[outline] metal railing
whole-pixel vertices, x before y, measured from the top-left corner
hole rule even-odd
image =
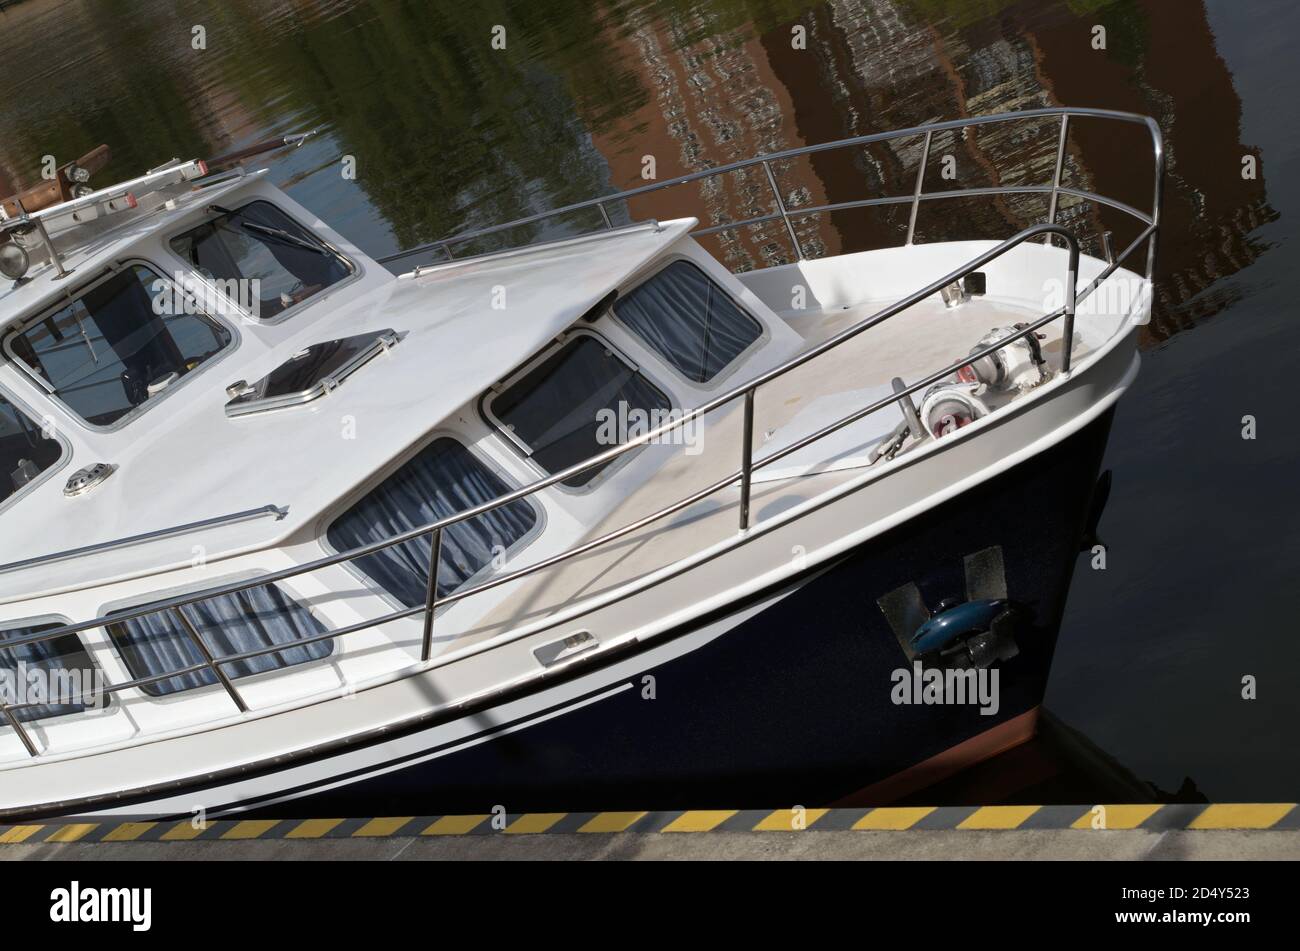
[[[242,714],[250,709],[224,666],[347,635],[416,616],[423,616],[420,661],[408,667],[407,677],[424,669],[431,659],[436,609],[544,570],[626,536],[729,487],[738,486],[739,541],[750,531],[750,496],[754,473],[886,407],[910,402],[911,396],[1014,341],[1032,334],[1058,318],[1063,318],[1062,374],[1070,371],[1076,307],[1146,241],[1148,279],[1153,266],[1164,155],[1158,127],[1146,117],[1100,110],[1047,109],[962,120],[856,138],[765,156],[575,205],[449,239],[463,241],[584,208],[598,207],[611,228],[606,203],[754,165],[763,164],[775,189],[768,163],[784,157],[914,135],[924,135],[926,154],[933,132],[1043,116],[1061,116],[1061,130],[1053,185],[923,193],[924,161],[911,197],[870,199],[815,208],[790,209],[780,200],[774,215],[702,230],[698,234],[780,218],[799,247],[789,217],[904,200],[912,203],[907,243],[911,243],[919,201],[973,193],[1051,192],[1051,215],[1055,216],[1057,194],[1079,195],[1129,212],[1147,227],[1080,292],[1077,287],[1080,244],[1071,231],[1050,221],[1028,227],[949,273],[779,365],[650,430],[565,469],[458,513],[379,541],[235,583],[228,583],[130,608],[107,615],[0,641],[0,650],[51,640],[163,612],[173,613],[181,630],[202,661],[182,668],[105,686],[99,694],[113,694],[207,670]],[[753,416],[757,391],[764,385],[804,365],[909,308],[1029,240],[1040,236],[1061,239],[1068,249],[1065,305],[955,362],[757,460],[752,457]],[[439,596],[437,577],[444,530],[530,496],[611,461],[738,400],[744,406],[739,468],[705,487],[639,519],[549,557]],[[431,544],[424,603],[314,635],[235,654],[213,655],[182,607],[264,586],[364,557],[427,536]],[[1152,214],[1148,215],[1111,200],[1059,184],[1069,118],[1080,114],[1147,124],[1153,137],[1156,174]],[[40,753],[16,713],[39,703],[0,705],[0,712],[33,757]],[[641,588],[636,580],[629,582],[627,596]],[[402,254],[443,246],[441,241]]]
[[[271,517],[278,521],[288,516],[289,510],[287,506],[282,507],[268,504],[259,508],[205,519],[139,534],[117,538],[74,549],[59,551],[10,563],[0,564],[0,574],[7,573],[90,555],[132,547],[148,542],[247,521]]]
[[[906,244],[913,244],[919,207],[922,201],[1005,195],[1044,194],[1050,196],[1047,223],[1055,223],[1060,195],[1101,203],[1152,227],[1145,277],[1151,281],[1154,272],[1155,232],[1159,224],[1164,163],[1163,138],[1156,121],[1147,116],[1105,109],[1052,107],[945,121],[774,152],[548,210],[508,222],[452,235],[379,258],[380,264],[439,250],[450,260],[455,258],[453,246],[590,209],[599,210],[605,229],[614,229],[608,206],[629,199],[750,168],[762,167],[777,208],[770,213],[695,229],[692,234],[703,236],[782,220],[797,257],[804,260],[803,249],[791,222],[793,218],[892,204],[910,204]],[[1050,185],[1000,186],[924,191],[924,180],[931,145],[935,134],[1004,123],[1046,119],[1055,117],[1059,122],[1053,181]],[[913,190],[909,195],[885,196],[806,207],[787,207],[771,167],[772,163],[830,151],[918,137],[924,139]],[[1061,185],[1071,118],[1105,119],[1146,126],[1153,142],[1154,180],[1151,214],[1147,214],[1127,204],[1098,194]],[[503,247],[486,253],[500,253]]]

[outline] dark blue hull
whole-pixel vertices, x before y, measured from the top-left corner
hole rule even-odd
[[[509,813],[692,808],[762,808],[829,805],[851,796],[861,805],[888,802],[1027,735],[1042,700],[1072,574],[1093,513],[1095,488],[1113,412],[1109,411],[1060,444],[775,590],[766,591],[630,651],[602,652],[544,688],[492,698],[490,706],[423,721],[278,762],[102,799],[38,807],[23,818],[90,813],[106,807],[156,817],[190,796],[214,817],[234,811],[249,817],[481,814],[500,806]],[[997,712],[986,716],[979,703],[900,704],[896,674],[914,667],[904,644],[913,627],[892,626],[879,600],[912,584],[928,609],[968,594],[967,557],[992,550],[1001,554],[996,575],[1016,613],[1014,656],[997,661]],[[482,726],[451,741],[442,727],[453,719]],[[502,709],[528,710],[519,720],[502,722]],[[353,753],[359,766],[349,773],[340,758]],[[253,800],[239,787],[266,791]]]
[[[811,806],[830,803],[921,764],[1036,710],[1042,699],[1072,573],[1077,560],[1111,420],[1109,412],[1065,442],[862,546],[833,565],[791,584],[783,597],[702,646],[637,674],[630,688],[517,730],[502,725],[484,742],[327,791],[297,790],[302,798],[261,809],[269,816],[484,813],[499,804],[514,812],[683,807],[767,807],[784,803]],[[965,593],[964,557],[991,547],[1001,547],[1008,597],[1021,608],[1017,657],[998,663],[998,710],[990,717],[974,704],[906,705],[895,703],[893,671],[912,666],[876,599],[910,581],[918,586],[928,606]],[[653,676],[654,699],[646,699],[645,674]]]

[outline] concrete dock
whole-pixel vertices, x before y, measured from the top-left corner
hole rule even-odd
[[[932,807],[897,807],[864,809],[697,810],[670,812],[549,813],[352,819],[169,821],[87,819],[0,826],[0,860],[100,860],[486,859],[657,860],[686,859],[1199,859],[1300,859],[1300,809],[1284,804]]]
[[[828,860],[989,859],[1271,860],[1300,859],[1300,835],[1293,831],[1183,832],[1112,831],[1102,832],[1028,830],[978,833],[936,831],[799,834],[714,833],[688,837],[659,834],[624,833],[597,837],[576,834],[439,840],[403,837],[389,839],[298,841],[280,840],[243,842],[34,844],[0,847],[0,860],[128,860],[173,861],[339,859],[388,860],[734,860],[824,859]]]

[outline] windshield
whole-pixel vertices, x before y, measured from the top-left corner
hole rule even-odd
[[[527,447],[528,455],[549,472],[558,472],[609,448],[607,422],[612,419],[629,419],[635,414],[650,420],[664,421],[672,407],[667,397],[637,370],[596,337],[582,334],[572,338],[489,400],[487,406],[490,416],[511,435],[512,440]],[[564,479],[564,485],[577,488],[592,482],[613,460]]]
[[[350,276],[352,265],[269,202],[255,201],[235,211],[214,206],[218,217],[171,240],[172,249],[220,287],[223,292],[260,319],[269,319]]]
[[[231,344],[231,332],[203,314],[187,312],[194,308],[171,306],[167,281],[147,267],[133,264],[91,287],[65,307],[35,322],[9,339],[14,354],[47,384],[47,389],[89,424],[109,426],[159,395]]]

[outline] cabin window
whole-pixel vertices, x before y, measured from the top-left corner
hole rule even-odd
[[[274,585],[264,585],[190,604],[177,608],[189,620],[215,659],[275,646],[283,649],[221,665],[223,670],[232,680],[320,660],[332,654],[334,641],[327,639],[298,645],[294,642],[327,632],[325,627],[305,608]],[[107,625],[107,631],[134,679],[156,676],[202,663],[204,658],[173,609]],[[146,695],[158,697],[219,683],[211,670],[203,669],[141,686]]]
[[[61,309],[33,323],[9,339],[12,351],[44,382],[48,390],[91,425],[110,426],[161,394],[227,347],[233,338],[226,328],[178,301],[170,283],[145,266],[135,265],[116,272]]]
[[[597,337],[579,333],[489,398],[486,407],[489,415],[530,457],[549,472],[558,472],[619,444],[632,427],[609,426],[609,422],[643,419],[658,423],[667,422],[671,408],[670,400],[641,373]],[[588,485],[610,462],[571,476],[563,484],[576,488]]]
[[[11,712],[21,723],[80,712],[99,703],[101,683],[97,669],[75,634],[22,644],[11,643],[29,635],[37,634],[62,626],[62,622],[54,621],[39,624],[0,630],[0,704],[21,707]],[[8,725],[6,718],[0,716],[0,726]]]
[[[456,439],[441,436],[434,440],[333,522],[327,533],[328,542],[340,552],[385,539],[490,501],[512,489]],[[538,524],[538,512],[528,500],[520,499],[444,529],[436,586],[440,596],[454,591],[522,541]],[[425,603],[432,542],[428,534],[354,560],[356,568],[405,606],[412,607]]]
[[[353,274],[352,265],[268,201],[255,201],[235,211],[216,207],[219,216],[171,240],[171,249],[215,283],[228,297],[260,319],[271,319]]]
[[[62,448],[59,442],[47,433],[0,394],[0,505],[5,502],[57,463],[62,456]]]
[[[669,265],[630,292],[614,305],[614,316],[647,345],[692,382],[706,383],[715,377],[761,336],[762,325],[738,305],[698,267],[684,260]]]

